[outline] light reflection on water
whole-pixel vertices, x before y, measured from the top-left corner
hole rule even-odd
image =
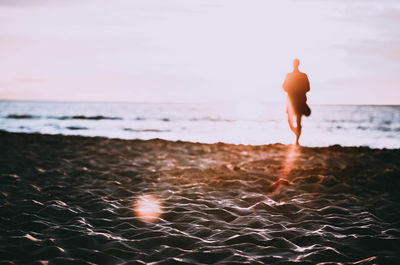
[[[101,136],[128,139],[145,139],[159,138],[169,140],[178,140],[208,143],[222,142],[240,144],[262,144],[277,143],[292,144],[296,138],[289,128],[285,109],[285,103],[279,104],[264,103],[208,104],[150,104],[116,103],[63,103],[41,102],[20,102],[0,101],[0,129],[15,132],[36,132],[50,134],[81,135],[86,136]],[[335,106],[311,105],[313,115],[303,119],[303,131],[300,141],[303,146],[324,146],[336,144],[347,146],[366,145],[372,147],[400,148],[400,106]]]

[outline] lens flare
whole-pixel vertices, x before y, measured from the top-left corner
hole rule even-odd
[[[155,196],[151,195],[141,195],[136,201],[134,205],[134,211],[135,215],[139,217],[142,221],[149,222],[154,222],[159,219],[160,216],[162,212],[162,209],[160,201]]]

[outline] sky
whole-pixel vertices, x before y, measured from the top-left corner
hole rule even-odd
[[[0,99],[27,100],[155,102],[217,102],[222,101],[245,102],[281,102],[285,100],[282,84],[286,74],[292,70],[292,59],[300,58],[300,70],[308,74],[311,86],[308,96],[310,104],[400,104],[400,1],[393,0],[223,0],[86,0],[0,0]]]

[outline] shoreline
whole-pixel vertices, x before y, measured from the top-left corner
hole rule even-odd
[[[205,145],[227,145],[236,146],[259,147],[265,147],[278,145],[279,146],[284,146],[288,147],[290,146],[294,146],[294,144],[285,144],[277,142],[276,143],[260,144],[239,144],[223,142],[205,143],[201,142],[178,140],[170,140],[159,138],[145,139],[127,139],[114,137],[96,136],[71,135],[57,134],[44,134],[37,132],[28,133],[24,132],[12,132],[0,129],[0,137],[5,134],[26,135],[32,135],[46,137],[62,137],[74,139],[83,139],[87,138],[90,139],[109,140],[113,140],[131,142],[143,142],[160,141],[174,143],[194,144]],[[400,150],[400,148],[387,148],[385,147],[381,148],[377,148],[364,145],[356,146],[345,146],[338,144],[332,144],[334,145],[320,146],[306,146],[300,145],[299,148],[318,149],[336,149],[340,148],[347,149],[358,149],[381,150]]]

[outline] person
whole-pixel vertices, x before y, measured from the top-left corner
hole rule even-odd
[[[303,115],[308,116],[311,114],[311,110],[306,102],[307,100],[306,93],[310,90],[310,86],[308,78],[306,74],[299,71],[299,67],[300,61],[296,58],[293,62],[293,72],[287,74],[285,80],[283,84],[283,90],[288,94],[287,103],[287,107],[286,111],[288,116],[288,120],[290,128],[296,136],[296,145],[299,145],[299,139],[301,134],[302,128],[301,121]],[[293,122],[293,117],[296,117],[296,127],[294,127]]]

